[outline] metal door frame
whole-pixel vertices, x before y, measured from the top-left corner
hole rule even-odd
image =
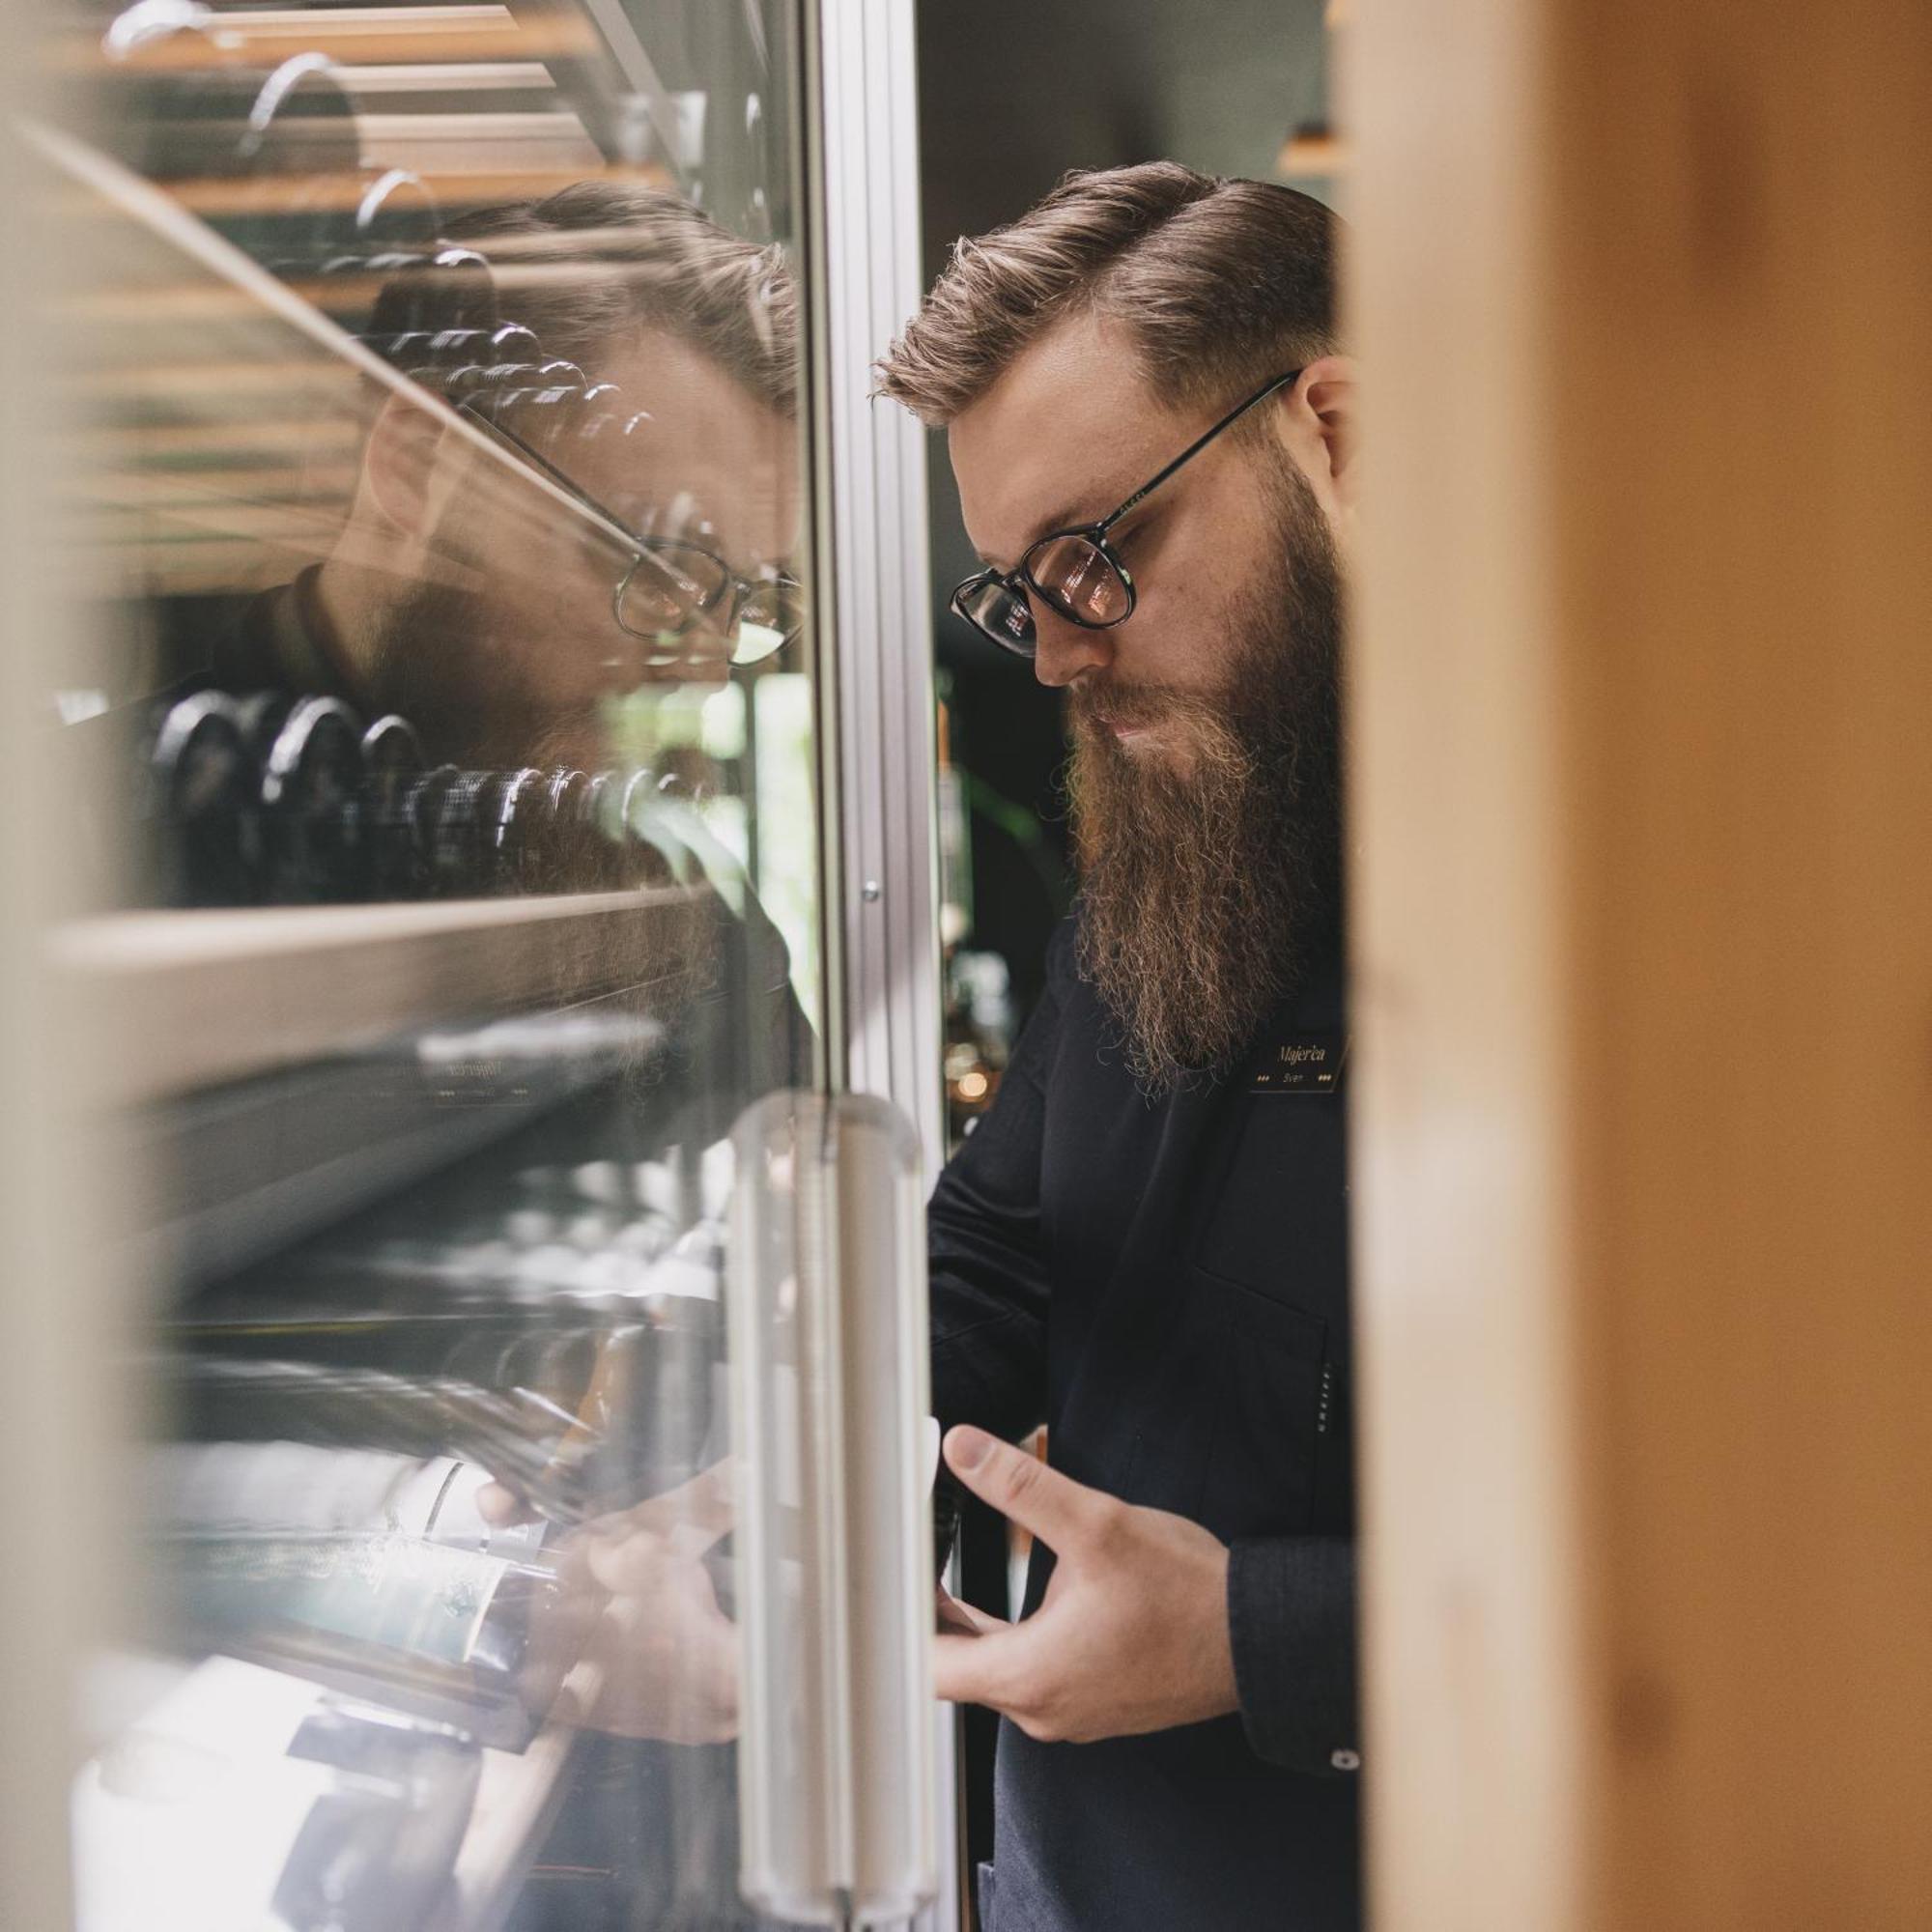
[[[814,514],[813,585],[820,614],[817,684],[827,1076],[830,1087],[892,1099],[918,1131],[928,1190],[944,1158],[936,815],[937,770],[924,431],[907,412],[872,400],[872,362],[916,308],[923,292],[919,206],[918,84],[913,0],[801,0],[804,278]],[[963,1921],[956,1833],[943,1832],[941,1900],[919,1923],[931,1932],[953,1932]],[[949,1712],[941,1727],[940,1798],[948,1817],[958,1817],[955,1726]]]

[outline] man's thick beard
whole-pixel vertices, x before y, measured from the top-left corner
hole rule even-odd
[[[1339,571],[1326,522],[1305,479],[1283,457],[1270,481],[1282,540],[1275,566],[1226,616],[1237,645],[1221,691],[1208,697],[1159,689],[1076,686],[1068,697],[1074,749],[1066,779],[1082,879],[1077,961],[1118,1025],[1117,1043],[1138,1087],[1151,1097],[1225,1071],[1273,1004],[1293,987],[1340,912]],[[1120,745],[1107,724],[1156,724],[1184,743],[1189,761],[1178,766],[1164,751],[1136,754]]]
[[[594,706],[569,710],[544,704],[531,693],[497,688],[490,658],[493,612],[479,592],[427,577],[402,589],[375,613],[369,655],[375,694],[384,707],[402,713],[417,727],[432,762],[445,760],[469,767],[582,765],[604,762],[603,731]]]

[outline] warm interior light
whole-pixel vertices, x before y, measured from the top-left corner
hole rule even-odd
[[[1284,143],[1277,156],[1276,173],[1278,177],[1291,179],[1332,178],[1348,172],[1348,156],[1345,144],[1325,127],[1311,126],[1296,129]]]

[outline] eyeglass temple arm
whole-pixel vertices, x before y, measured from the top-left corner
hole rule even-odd
[[[629,529],[609,508],[520,436],[465,401],[457,406],[459,412],[467,415],[487,433],[512,448],[607,528],[606,535],[617,540],[640,561],[644,554],[662,554],[665,544],[681,544],[681,539],[650,539]],[[733,573],[732,582],[742,595],[764,586],[761,581],[745,580]],[[802,580],[784,575],[775,581],[802,590]],[[692,543],[688,548],[703,549]]]
[[[605,527],[604,533],[634,553],[641,550],[640,540],[605,505],[519,435],[467,402],[458,405],[459,412],[516,453]]]
[[[1281,388],[1297,381],[1305,369],[1298,368],[1280,375],[1243,401],[1207,431],[1156,474],[1134,493],[1094,528],[1104,535],[1115,524],[1171,477],[1241,416]]]

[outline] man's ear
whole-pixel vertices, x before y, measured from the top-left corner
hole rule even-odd
[[[410,398],[390,392],[384,401],[369,434],[363,457],[363,474],[372,503],[382,517],[401,535],[421,535],[432,522],[430,497],[437,458],[445,431],[436,414]]]
[[[1359,480],[1358,378],[1355,361],[1348,356],[1330,355],[1307,365],[1293,387],[1285,432],[1300,464],[1312,472],[1319,492],[1324,481],[1342,510],[1354,509]]]

